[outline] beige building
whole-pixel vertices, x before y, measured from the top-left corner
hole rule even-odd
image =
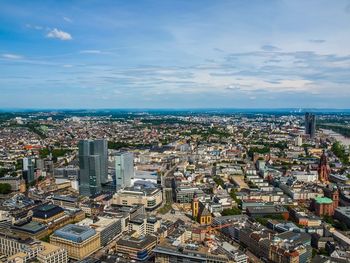
[[[68,261],[68,255],[67,250],[49,243],[43,242],[42,243],[44,249],[38,253],[37,260],[42,263],[67,263]]]
[[[50,243],[54,245],[58,246],[68,251],[68,257],[77,260],[81,260],[89,256],[95,252],[100,248],[100,235],[93,229],[89,227],[70,224],[54,232],[54,234],[50,236]]]
[[[155,247],[157,244],[157,237],[150,235],[144,235],[142,236],[135,237],[131,236],[125,236],[118,240],[116,244],[116,249],[118,253],[121,253],[129,256],[131,259],[136,260],[142,261],[146,260],[151,257],[153,253],[152,251]]]
[[[15,177],[9,176],[4,177],[0,178],[0,183],[5,184],[9,184],[11,187],[11,191],[16,191],[25,192],[25,181],[20,178],[20,176]]]
[[[67,251],[59,247],[52,245],[48,243],[36,240],[29,238],[23,238],[11,232],[5,233],[0,233],[0,253],[8,258],[6,262],[11,263],[20,263],[31,262],[34,260],[44,263],[68,263]]]
[[[14,255],[9,257],[7,262],[10,263],[24,263],[29,261],[30,259],[30,262],[36,258],[37,261],[43,263],[67,263],[68,261],[68,257],[67,252],[66,250],[48,243],[44,242],[40,242],[39,246],[39,250],[37,252],[35,256],[34,257],[30,251],[22,251]]]
[[[156,188],[149,189],[145,189],[134,187],[128,187],[117,192],[113,197],[113,204],[123,205],[127,205],[140,204],[144,205],[145,209],[150,211],[155,209],[160,206],[163,200],[162,197],[162,193],[160,189]]]

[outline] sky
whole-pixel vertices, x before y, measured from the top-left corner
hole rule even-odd
[[[52,1],[0,0],[0,108],[339,108],[350,108],[350,0],[345,0],[190,0],[86,0],[74,1],[62,0]]]

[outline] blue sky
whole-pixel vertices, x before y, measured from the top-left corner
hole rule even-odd
[[[258,0],[130,0],[32,1],[0,0],[0,108],[198,108],[202,107],[255,108],[275,108],[291,107],[316,108],[350,108],[350,0],[344,0],[270,0],[266,1]]]

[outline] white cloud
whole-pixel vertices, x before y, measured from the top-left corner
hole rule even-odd
[[[45,29],[44,28],[44,27],[37,25],[26,24],[26,27],[30,29],[41,30]]]
[[[66,22],[71,23],[72,23],[72,19],[71,19],[68,17],[64,16],[63,18]]]
[[[101,50],[83,50],[81,51],[80,52],[80,53],[85,54],[101,54],[102,53]]]
[[[22,59],[23,57],[19,55],[15,54],[5,53],[7,54],[2,54],[2,57],[8,59]]]
[[[73,39],[72,38],[71,34],[70,34],[67,32],[62,31],[56,28],[55,28],[49,32],[46,36],[49,38],[56,38],[64,41],[69,40]]]

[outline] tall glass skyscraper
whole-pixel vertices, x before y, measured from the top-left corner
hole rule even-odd
[[[23,158],[23,176],[26,182],[28,183],[32,183],[35,179],[35,158],[33,157],[25,157],[27,158]]]
[[[81,195],[90,196],[100,192],[102,188],[102,184],[106,183],[108,175],[108,146],[106,140],[81,140],[79,143],[79,165],[80,169],[79,182],[79,191]]]
[[[131,185],[131,180],[134,176],[134,158],[132,153],[128,152],[119,152],[121,153],[117,153],[114,155],[115,161],[115,174],[116,186],[116,190],[119,190],[125,187],[130,187]]]
[[[316,133],[316,116],[314,114],[310,113],[307,112],[305,115],[305,134],[309,135],[311,137],[309,138],[314,138]]]

